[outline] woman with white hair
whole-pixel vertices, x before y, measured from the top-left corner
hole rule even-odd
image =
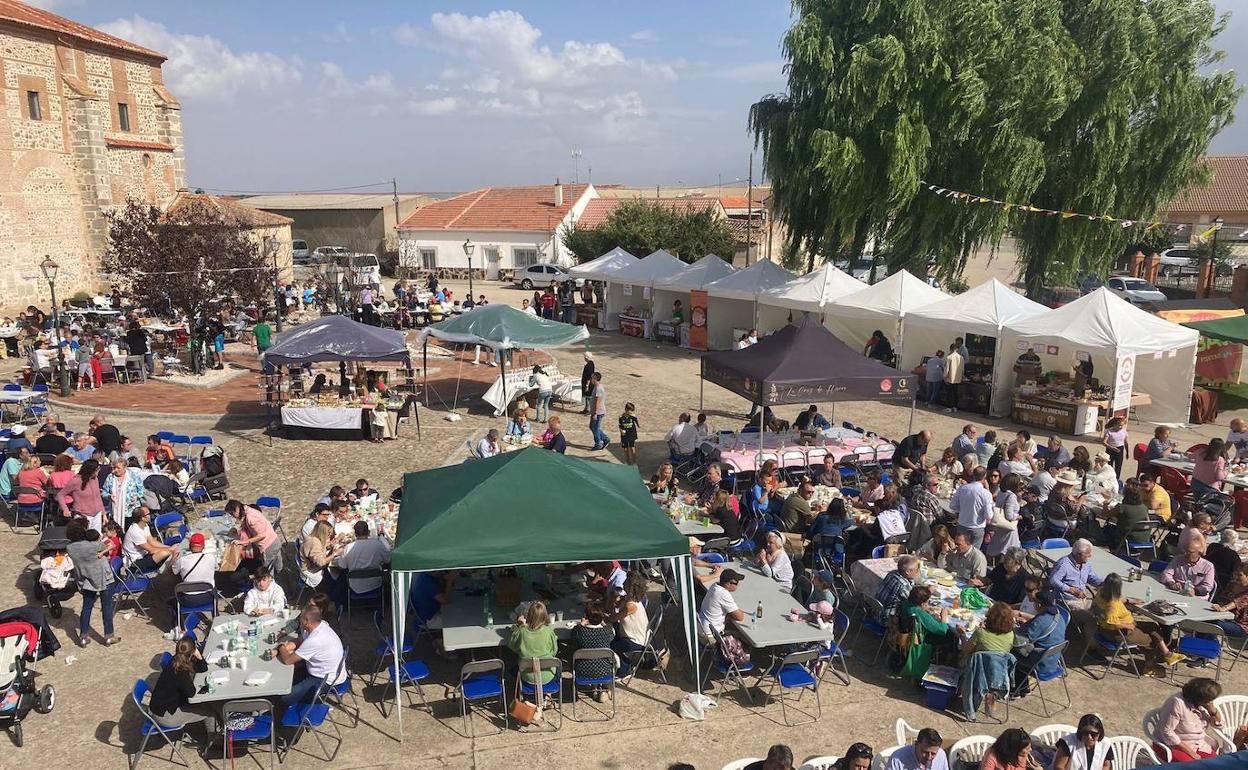
[[[773,530],[767,533],[764,546],[756,555],[761,570],[763,574],[770,577],[783,587],[786,592],[791,590],[794,577],[793,567],[789,556],[784,548],[784,537],[780,532]]]

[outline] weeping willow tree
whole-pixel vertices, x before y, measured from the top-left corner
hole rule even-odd
[[[919,181],[1052,209],[1088,211],[1145,219],[1204,172],[1199,159],[1213,136],[1229,122],[1238,94],[1233,75],[1208,71],[1221,58],[1210,43],[1224,25],[1206,0],[795,0],[795,22],[783,40],[788,79],[788,93],[765,97],[751,108],[750,128],[762,149],[778,211],[789,232],[783,259],[790,267],[813,267],[817,259],[860,255],[871,241],[897,266],[918,268],[934,258],[942,276],[959,275],[972,251],[1011,232],[1018,238],[1022,271],[1030,289],[1079,269],[1102,268],[1127,241],[1138,240],[1142,233],[1111,223],[1045,217],[977,202],[958,202],[929,194]]]

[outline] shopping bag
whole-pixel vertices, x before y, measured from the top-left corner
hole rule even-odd
[[[698,721],[705,720],[707,709],[717,708],[717,701],[701,693],[686,693],[678,703],[678,713],[683,718]]]
[[[229,543],[223,548],[221,561],[217,571],[226,572],[233,572],[240,566],[242,553],[242,546],[236,543]]]

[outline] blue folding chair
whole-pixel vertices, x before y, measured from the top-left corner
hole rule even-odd
[[[1226,632],[1220,626],[1206,622],[1187,620],[1178,625],[1179,636],[1176,647],[1177,652],[1210,663],[1216,663],[1215,680],[1220,680],[1222,668],[1222,654],[1226,644]]]
[[[3,386],[3,390],[11,392],[20,392],[22,389],[21,385],[16,383],[8,383]]]
[[[1041,544],[1041,548],[1046,550],[1048,549],[1067,548],[1071,547],[1070,542],[1064,538],[1045,538]]]
[[[285,754],[278,757],[279,764],[294,750],[301,736],[306,732],[312,732],[325,756],[313,757],[319,761],[332,762],[342,744],[342,735],[337,722],[329,718],[333,708],[326,698],[326,692],[330,686],[328,682],[334,681],[345,675],[345,655],[334,676],[323,681],[310,702],[292,705],[288,707],[281,719],[281,727],[295,731],[285,749]],[[331,753],[325,743],[326,732],[322,729],[328,723],[333,729],[334,748]]]
[[[573,670],[572,688],[573,710],[573,720],[580,721],[577,710],[579,700],[578,695],[580,687],[603,688],[608,689],[611,705],[610,715],[604,715],[606,719],[584,720],[588,721],[609,721],[616,716],[616,678],[614,674],[616,655],[611,649],[604,648],[594,649],[577,649],[573,654],[572,662]],[[590,661],[605,661],[608,673],[603,676],[585,676],[578,673],[577,663]]]
[[[327,686],[325,695],[328,701],[331,701],[334,707],[346,713],[351,712],[352,727],[358,726],[360,719],[361,711],[358,697],[354,691],[352,674],[349,667],[344,666],[345,677],[341,683]],[[350,645],[344,645],[344,661],[350,661]],[[354,705],[349,710],[346,704],[345,699],[349,694]]]
[[[193,614],[215,618],[217,614],[216,600],[217,596],[214,585],[208,582],[182,582],[174,585],[174,594],[177,611],[177,624],[181,626],[184,616]]]
[[[176,434],[172,432],[168,431],[160,431],[155,434],[160,441],[165,442],[172,442]]]
[[[1069,641],[1064,641],[1045,651],[1030,672],[1037,682],[1036,688],[1041,700],[1044,717],[1049,717],[1058,712],[1050,713],[1047,701],[1043,689],[1043,683],[1060,680],[1065,691],[1067,703],[1056,711],[1060,711],[1070,707],[1072,702],[1067,683],[1068,671],[1065,664],[1064,651],[1068,645]],[[1057,665],[1052,670],[1044,671],[1049,668],[1050,663]]]
[[[844,652],[844,645],[850,623],[848,615],[840,609],[835,609],[833,617],[833,639],[818,649],[818,657],[824,668],[820,674],[821,681],[829,673],[833,674],[844,684],[848,686],[851,682],[846,659]],[[841,670],[836,670],[835,663],[840,660]]]
[[[274,726],[273,703],[264,699],[229,700],[222,706],[223,726],[223,759],[234,760],[234,747],[236,743],[257,743],[269,741],[269,768],[273,770],[274,761],[277,756],[276,733]],[[231,724],[243,723],[247,725],[231,730]]]
[[[170,443],[177,457],[185,464],[189,463],[190,436],[185,434],[176,434],[170,439]],[[186,452],[178,452],[178,445],[186,447]]]
[[[812,670],[813,665],[820,655],[817,650],[806,650],[788,654],[768,672],[772,680],[767,692],[768,701],[778,686],[782,715],[786,726],[797,726],[817,722],[821,715],[821,704],[818,695],[819,679]],[[806,689],[813,692],[816,709],[814,714],[805,714],[811,718],[798,722],[791,722],[787,712],[790,707],[786,693],[794,691],[799,692],[795,702],[799,699]]]
[[[702,686],[703,691],[712,668],[720,674],[717,700],[721,699],[729,684],[736,683],[748,702],[753,706],[753,700],[743,674],[754,670],[754,663],[750,661],[735,663],[722,654],[722,632],[711,626],[714,643],[704,648],[704,653],[713,653],[706,671],[703,675]]]
[[[475,729],[471,714],[476,710],[474,706],[477,702],[497,700],[499,705],[498,713],[502,720],[503,726],[492,734],[498,734],[503,732],[509,727],[505,688],[503,683],[504,665],[500,658],[466,663],[461,669],[458,690],[461,714],[468,738],[475,738]]]
[[[182,543],[188,533],[188,529],[184,515],[180,512],[174,511],[156,516],[152,523],[165,546],[170,546]],[[165,531],[171,529],[176,531],[172,534],[166,535]]]
[[[146,575],[134,572],[124,565],[121,557],[115,557],[110,560],[110,566],[116,579],[114,593],[118,604],[125,599],[133,602],[139,614],[148,619],[150,618],[140,598],[150,585],[152,578]]]
[[[130,770],[136,770],[140,760],[146,751],[149,740],[154,736],[164,740],[171,748],[170,761],[176,756],[181,759],[182,764],[189,768],[191,765],[182,751],[182,742],[185,736],[184,727],[169,728],[163,727],[157,723],[145,704],[151,689],[145,680],[138,679],[132,689],[132,699],[142,718],[140,729],[141,741],[137,751],[130,759]]]
[[[1106,658],[1104,669],[1099,677],[1090,671],[1088,673],[1093,679],[1102,680],[1110,671],[1121,655],[1130,665],[1137,679],[1141,677],[1141,673],[1135,659],[1134,653],[1139,652],[1141,648],[1137,645],[1130,643],[1127,639],[1125,630],[1119,629],[1116,634],[1111,636],[1112,632],[1108,632],[1098,629],[1094,634],[1094,641],[1111,655]],[[1082,665],[1092,645],[1088,644],[1085,648],[1078,665]]]
[[[553,708],[546,709],[545,714],[553,710],[558,713],[558,721],[553,727],[554,732],[562,727],[562,689],[563,685],[562,670],[562,661],[557,658],[541,658],[539,659],[521,659],[517,664],[517,694],[533,701],[539,697],[550,697]],[[553,676],[550,681],[540,684],[526,681],[523,676],[534,674],[534,660],[538,671],[538,676],[542,678],[547,671],[553,671]],[[540,686],[541,696],[537,695]]]

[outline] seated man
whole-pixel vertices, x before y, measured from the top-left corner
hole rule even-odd
[[[35,453],[56,455],[64,452],[71,447],[71,443],[57,427],[55,423],[42,425],[34,446]]]
[[[951,446],[957,459],[965,463],[968,455],[978,458],[976,438],[977,434],[977,428],[971,424],[966,424],[958,435],[952,441]]]
[[[1169,522],[1172,516],[1172,508],[1170,494],[1157,482],[1158,476],[1155,471],[1149,471],[1140,474],[1139,479],[1144,503],[1149,511],[1153,513],[1164,522]]]
[[[949,770],[949,763],[946,753],[943,749],[943,738],[935,728],[920,729],[913,743],[902,747],[894,751],[885,767],[888,770]]]
[[[789,495],[781,508],[780,516],[787,532],[803,534],[809,529],[815,517],[820,511],[819,507],[812,508],[810,501],[814,494],[814,486],[808,477],[802,481],[795,492]]]
[[[295,666],[302,662],[304,666],[295,670],[295,680],[290,692],[282,698],[282,703],[287,706],[310,702],[323,682],[327,681],[332,685],[340,684],[347,676],[342,664],[344,652],[342,642],[336,633],[322,617],[321,610],[311,603],[300,615],[300,629],[302,636],[301,641],[284,641],[274,649],[275,657],[284,664]]]
[[[189,551],[183,554],[173,563],[172,570],[182,583],[203,582],[213,585],[216,567],[216,561],[214,557],[204,553],[205,537],[202,533],[197,532],[190,535],[188,539]]]
[[[724,631],[727,620],[743,621],[746,613],[738,607],[733,596],[744,576],[733,569],[725,569],[720,573],[718,583],[710,586],[700,604],[697,617],[698,635],[703,642],[708,643],[713,641],[712,629],[721,633]]]
[[[385,541],[377,538],[371,538],[368,524],[364,521],[357,521],[354,525],[355,541],[347,545],[342,555],[338,557],[337,563],[340,568],[350,571],[379,570],[390,561],[390,548]],[[380,588],[384,582],[381,576],[356,578],[349,576],[350,589],[358,594],[366,593]]]
[[[73,457],[76,462],[81,463],[91,458],[96,450],[94,444],[94,438],[84,433],[80,433],[75,435],[71,446],[64,450],[63,453]]]
[[[701,488],[698,493],[697,504],[704,509],[708,508],[714,500],[717,492],[719,492],[722,480],[722,471],[718,463],[711,463],[707,468],[706,474]]]
[[[477,452],[481,458],[488,458],[499,454],[499,430],[491,428],[486,435],[477,443]]]
[[[145,506],[138,506],[133,513],[130,525],[125,532],[122,547],[122,552],[126,562],[134,571],[141,573],[153,573],[158,569],[160,564],[170,557],[177,556],[180,552],[179,546],[166,546],[158,539],[151,534],[150,526],[151,518],[150,509]]]
[[[987,573],[987,560],[984,554],[970,542],[967,532],[959,528],[954,537],[954,546],[951,552],[946,555],[945,568],[956,576],[977,587],[985,585],[984,579]]]
[[[1103,578],[1094,572],[1090,563],[1093,547],[1090,541],[1081,538],[1074,542],[1071,553],[1057,561],[1049,576],[1049,586],[1059,594],[1069,605],[1083,609],[1089,608],[1092,592],[1091,587],[1099,586],[1103,582]]]
[[[150,466],[157,464],[162,465],[166,462],[177,458],[171,445],[161,440],[159,436],[153,434],[147,437],[147,446],[144,457],[145,465]]]
[[[897,568],[887,574],[881,584],[876,596],[882,607],[884,617],[876,619],[882,622],[895,613],[902,602],[906,600],[914,586],[920,570],[920,562],[916,556],[909,554],[904,554],[896,558]]]
[[[1061,438],[1057,436],[1051,436],[1047,444],[1047,452],[1045,456],[1046,461],[1050,459],[1055,459],[1060,466],[1066,466],[1071,462],[1072,456],[1070,452],[1063,446]]]
[[[926,467],[926,453],[933,434],[930,430],[921,430],[920,432],[908,436],[900,441],[893,456],[894,463],[907,470]]]
[[[828,453],[823,459],[822,469],[815,475],[815,482],[819,485],[841,489],[841,473],[837,465],[836,457]]]
[[[797,431],[814,431],[825,430],[831,427],[829,421],[820,414],[817,405],[812,404],[804,411],[798,414],[794,421],[793,426]]]
[[[1201,544],[1192,541],[1184,551],[1177,554],[1162,573],[1162,582],[1170,589],[1187,595],[1210,596],[1213,590],[1215,579],[1214,565],[1203,557]]]
[[[687,458],[692,456],[697,450],[700,440],[697,429],[691,423],[691,415],[686,412],[680,415],[678,422],[669,432],[665,438],[671,457]]]

